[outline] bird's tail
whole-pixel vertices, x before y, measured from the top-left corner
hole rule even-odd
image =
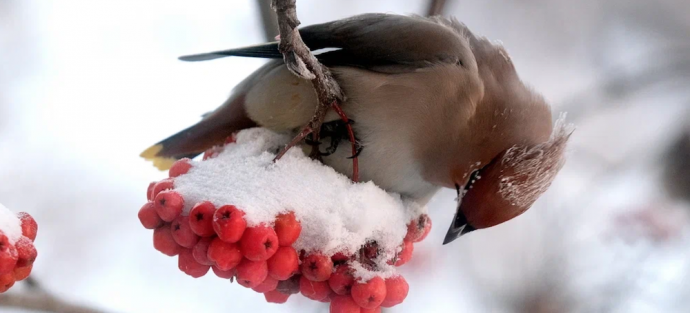
[[[142,152],[140,156],[145,159],[153,162],[153,165],[160,170],[168,170],[176,160],[187,157],[192,158],[211,148],[216,145],[222,144],[228,136],[237,131],[256,126],[256,124],[248,117],[244,108],[244,95],[237,95],[232,97],[222,106],[215,111],[204,117],[200,122],[169,137],[159,142]]]

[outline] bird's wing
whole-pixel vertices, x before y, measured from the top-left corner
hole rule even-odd
[[[198,54],[188,55],[179,57],[180,60],[187,61],[204,61],[231,56],[266,58],[282,58],[282,54],[278,50],[278,42],[272,42],[268,43],[231,49]]]
[[[300,35],[307,46],[313,51],[327,48],[332,51],[316,54],[320,61],[329,66],[351,66],[389,73],[407,72],[441,63],[462,63],[469,50],[464,26],[453,20],[387,14],[371,13],[326,23],[307,26],[300,29]],[[180,57],[183,61],[202,61],[231,56],[270,58],[282,58],[276,42],[265,44]]]

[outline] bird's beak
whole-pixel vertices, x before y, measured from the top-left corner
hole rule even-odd
[[[461,209],[462,199],[459,188],[458,189],[458,202],[455,216],[445,237],[443,244],[445,245],[451,242],[465,234],[474,231],[476,228],[469,224],[464,214]]]

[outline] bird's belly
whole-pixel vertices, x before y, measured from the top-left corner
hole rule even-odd
[[[413,150],[405,144],[405,139],[389,133],[382,132],[380,133],[369,133],[358,137],[363,147],[358,157],[359,167],[359,177],[361,182],[371,181],[386,191],[399,193],[405,198],[417,201],[425,204],[439,188],[425,181],[422,176],[419,164],[413,161],[411,154]],[[323,157],[323,162],[341,173],[351,177],[353,165],[352,159],[347,159],[353,154],[350,142],[342,139],[335,153],[328,156]],[[330,144],[330,138],[323,141],[322,150]]]

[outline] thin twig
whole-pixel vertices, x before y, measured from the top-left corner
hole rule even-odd
[[[430,0],[427,12],[427,16],[433,16],[442,15],[444,8],[446,4],[446,0]]]
[[[277,22],[276,15],[274,11],[271,7],[271,0],[257,0],[259,8],[259,11],[263,26],[264,35],[267,42],[276,41],[275,36],[278,35],[278,27]]]
[[[29,276],[23,281],[28,290],[42,292],[43,290],[42,286],[41,285],[33,276]]]
[[[78,305],[72,304],[43,292],[38,292],[36,293],[13,293],[0,295],[0,307],[6,307],[23,309],[37,311],[60,313],[104,313],[102,311]]]
[[[280,36],[279,51],[283,54],[285,63],[289,70],[298,77],[311,81],[316,93],[318,101],[316,110],[310,122],[304,126],[297,136],[277,155],[275,160],[279,160],[287,150],[299,143],[306,135],[311,134],[314,142],[320,142],[320,130],[327,112],[332,106],[338,106],[345,98],[342,90],[327,68],[321,64],[304,43],[297,28],[300,24],[296,14],[296,0],[272,0],[272,4],[277,16]],[[318,145],[314,145],[310,156],[317,159],[320,155]],[[358,174],[356,170],[357,160],[356,156],[353,160],[353,180],[357,181]],[[352,144],[355,148],[356,143],[352,139]]]

